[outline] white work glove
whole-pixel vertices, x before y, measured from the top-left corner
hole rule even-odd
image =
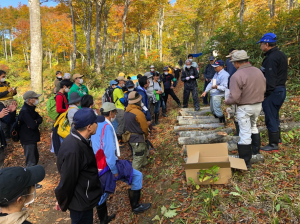
[[[191,80],[192,79],[196,78],[194,76],[190,76]]]
[[[190,78],[191,77],[186,77],[186,80],[189,80]]]

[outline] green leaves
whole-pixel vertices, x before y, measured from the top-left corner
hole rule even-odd
[[[172,209],[168,210],[168,211],[164,213],[164,216],[168,218],[171,218],[177,215],[177,214],[175,210],[170,210]]]

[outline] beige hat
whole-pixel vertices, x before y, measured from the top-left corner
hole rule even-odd
[[[119,81],[126,81],[124,76],[118,76],[117,79]]]
[[[81,75],[77,73],[78,74],[74,74],[72,78],[74,80],[77,78],[82,78],[84,76],[82,75]]]
[[[230,54],[225,57],[228,58],[232,57],[233,53],[237,52],[238,51],[240,50],[234,50],[230,52]]]
[[[109,112],[117,109],[114,103],[109,102],[105,102],[105,104],[104,102],[101,108],[102,110],[103,108],[103,112]]]
[[[153,76],[151,72],[147,72],[143,75],[147,77],[147,79],[151,78]]]
[[[244,50],[240,50],[235,52],[234,52],[232,56],[232,60],[229,62],[239,61],[246,60],[250,58],[247,54],[248,53]]]
[[[25,94],[23,95],[23,99],[26,100],[32,98],[37,98],[41,96],[43,94],[38,94],[33,91],[29,91],[25,92]]]
[[[133,91],[129,93],[128,98],[128,102],[129,104],[133,104],[137,103],[142,100],[142,96],[137,92],[135,91]]]

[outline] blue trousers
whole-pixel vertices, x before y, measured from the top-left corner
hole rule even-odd
[[[142,187],[143,179],[143,175],[140,171],[133,169],[133,175],[131,185],[131,190],[140,190]],[[103,204],[107,199],[109,195],[108,193],[104,193],[101,197],[101,198],[98,204],[99,205]],[[126,180],[121,180],[123,179],[119,180],[122,181],[128,184],[128,181]]]
[[[159,113],[159,112],[160,107],[162,107],[163,111],[164,109],[165,111],[166,107],[165,103],[163,99],[161,99],[155,103],[154,113]]]
[[[279,131],[278,127],[280,126],[279,115],[279,111],[286,97],[286,88],[284,87],[278,87],[267,97],[266,97],[262,104],[263,110],[265,114],[265,121],[268,131],[273,132],[277,132]]]

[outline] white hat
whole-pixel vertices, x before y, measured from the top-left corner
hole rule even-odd
[[[155,66],[153,65],[151,65],[150,68],[155,68]]]
[[[249,59],[250,57],[248,56],[246,51],[244,50],[240,50],[235,52],[232,54],[232,60],[230,62],[240,61]]]

